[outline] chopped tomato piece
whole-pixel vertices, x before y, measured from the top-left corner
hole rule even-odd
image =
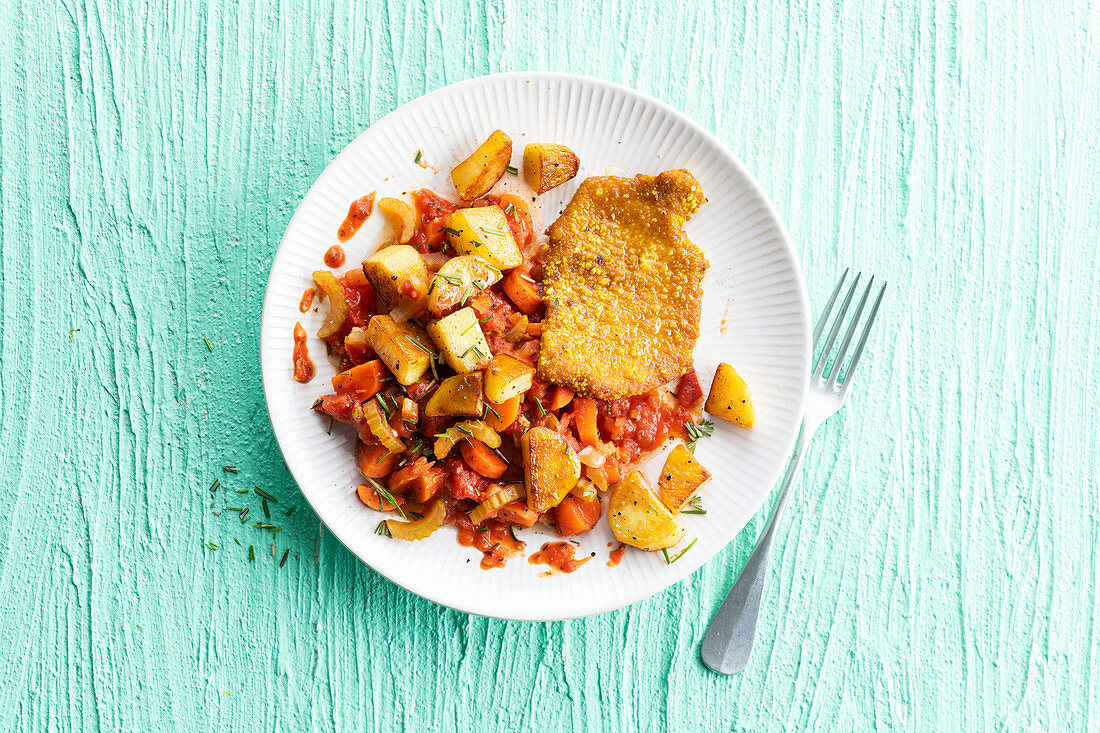
[[[677,398],[682,406],[688,408],[694,407],[702,397],[703,392],[695,370],[691,369],[681,378],[677,388]]]
[[[468,467],[463,460],[451,456],[447,461],[447,467],[451,469],[452,475],[452,493],[456,499],[472,499],[480,502],[485,489],[489,483],[487,479]]]

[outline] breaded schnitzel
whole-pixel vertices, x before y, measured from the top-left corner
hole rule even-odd
[[[693,349],[698,337],[702,291],[701,282],[708,265],[705,254],[684,235],[683,224],[706,201],[700,185],[689,170],[672,170],[655,176],[637,175],[633,179],[609,176],[587,177],[549,232],[550,244],[544,279],[547,313],[543,326],[539,365],[540,376],[549,381],[569,385],[582,395],[603,399],[614,399],[644,392],[684,374],[691,367]]]

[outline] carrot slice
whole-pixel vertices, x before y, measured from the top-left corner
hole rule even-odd
[[[568,496],[556,507],[556,522],[560,535],[567,536],[579,534],[590,530],[596,523],[601,515],[602,508],[599,500],[594,498],[588,501],[572,496]]]
[[[553,390],[550,401],[549,410],[554,411],[558,410],[566,406],[574,397],[574,390],[566,386],[558,385]]]
[[[619,465],[611,460],[607,460],[604,465],[603,469],[609,485],[619,483],[622,479],[622,474]]]
[[[435,496],[447,479],[447,474],[445,470],[437,466],[431,468],[423,475],[419,479],[412,489],[411,497],[414,502],[425,503]]]
[[[359,499],[369,507],[377,511],[391,511],[396,508],[394,504],[380,498],[376,490],[371,486],[367,484],[360,484],[356,489]],[[394,496],[399,505],[404,503],[404,497]]]
[[[509,465],[483,443],[475,438],[468,438],[460,443],[460,450],[465,461],[471,469],[488,478],[498,478],[504,474]]]
[[[498,513],[498,518],[503,521],[525,528],[532,527],[539,517],[539,514],[528,508],[527,504],[522,500],[518,500],[510,503],[501,508]]]
[[[379,390],[386,371],[382,361],[376,359],[353,367],[332,377],[332,385],[338,394],[346,394],[353,393],[365,400],[374,396]]]
[[[389,479],[387,488],[395,494],[405,494],[416,486],[422,478],[434,464],[419,456],[415,461],[392,474]]]
[[[576,427],[580,440],[587,445],[595,446],[600,444],[597,422],[597,407],[595,399],[580,397],[576,397],[573,402],[574,407],[573,412],[574,416],[573,420]]]
[[[364,476],[371,478],[381,478],[387,476],[392,470],[398,456],[378,443],[366,443],[357,441],[356,456],[359,469]]]
[[[497,432],[500,433],[514,423],[518,416],[519,408],[522,395],[518,395],[498,405],[493,406],[493,409],[488,411],[488,414],[484,421],[488,426]]]
[[[538,311],[542,304],[542,299],[537,284],[524,277],[525,273],[518,269],[512,269],[503,280],[502,285],[505,292],[517,307],[527,315],[531,315]]]

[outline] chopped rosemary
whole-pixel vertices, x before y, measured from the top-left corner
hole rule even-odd
[[[490,528],[486,526],[479,526],[476,531],[480,533],[481,532],[489,532]]]
[[[395,507],[403,519],[408,519],[408,518],[398,501],[390,491],[379,482],[372,478],[367,478],[367,480],[375,489],[378,496],[383,500]]]
[[[249,493],[249,489],[239,489],[234,491],[236,492],[234,493],[243,494]]]
[[[476,248],[484,246],[484,244],[475,238],[474,240],[471,240],[471,244],[476,250]]]
[[[499,229],[481,226],[479,229],[483,234],[490,234],[498,236],[504,236],[505,232]]]
[[[493,318],[493,314],[491,313],[480,319],[478,321],[479,324],[483,324],[487,322]]]
[[[203,339],[207,348],[209,352],[213,352],[213,348],[212,344],[208,338],[204,336]]]
[[[471,296],[472,294],[471,289],[468,287],[464,289],[462,296],[460,300],[460,305],[464,305]]]
[[[318,397],[314,402],[311,407],[311,409],[316,410],[323,402],[323,398]]]
[[[486,401],[485,404],[487,411],[491,411],[498,420],[501,419],[501,415],[490,403]]]
[[[234,538],[234,542],[239,546],[241,546],[241,544],[238,538]]]
[[[453,236],[457,236],[461,233],[459,231],[453,228],[446,226],[441,227],[441,230]]]
[[[687,508],[681,510],[680,514],[707,515],[707,510],[701,505],[701,497],[696,496],[688,505],[691,509]]]
[[[265,499],[278,504],[278,500],[273,496],[256,485],[254,488],[255,493]]]
[[[238,473],[238,470],[236,466],[223,466],[223,471],[231,473]]]
[[[289,548],[287,548],[284,553],[280,561],[279,566],[281,568],[283,567],[288,557],[289,553]]]
[[[511,537],[515,542],[521,542],[516,534],[514,525],[508,525],[508,530]]]
[[[384,459],[388,456],[393,455],[393,451],[388,450],[380,456],[376,461],[376,465],[381,464]]]
[[[382,410],[386,417],[389,417],[391,411],[389,406],[381,393],[375,395],[376,402],[378,402]]]
[[[679,559],[691,549],[698,540],[698,538],[696,538],[683,550],[670,558],[667,549],[662,549],[666,563],[670,565]]]
[[[480,322],[476,321],[467,326],[461,333],[460,335],[465,335]]]
[[[581,543],[578,541],[573,540],[569,540],[570,543],[576,546],[580,546]]]
[[[250,545],[248,550],[249,560],[250,563],[254,562],[255,556],[254,546]]]
[[[414,159],[414,163],[418,164],[420,163],[423,156],[423,151],[418,149]]]
[[[262,507],[264,514],[265,518],[270,519],[270,512],[268,504],[267,499],[262,499]]]
[[[431,349],[425,346],[421,343],[415,338],[410,335],[406,334],[406,338],[411,342],[418,348],[424,352],[430,354],[432,353]]]
[[[509,165],[506,169],[508,173],[512,174],[514,175],[518,173],[518,168],[514,166]]]
[[[239,511],[239,517],[242,524],[247,521],[250,511],[250,507],[246,507]]]
[[[515,208],[514,204],[509,204],[504,210],[505,216],[511,216],[515,213]]]
[[[713,432],[714,424],[704,418],[697,425],[692,423],[686,423],[685,428],[690,439],[687,445],[688,449],[694,452],[696,444],[701,438],[710,436]]]
[[[220,488],[221,484],[220,479],[216,479],[210,487],[209,491],[212,493],[216,492],[218,488]]]
[[[448,283],[452,285],[459,284],[463,281],[463,278],[459,276],[453,275],[437,272],[434,277],[441,279]]]
[[[435,288],[435,279],[434,276],[428,288],[427,294],[430,296],[433,292]]]
[[[242,507],[230,506],[226,506],[225,509],[227,511],[233,511],[238,512],[242,511]]]
[[[385,520],[382,520],[375,529],[374,533],[381,536],[392,537],[392,535]]]
[[[286,510],[285,515],[286,516],[288,517],[292,515],[296,509],[296,507],[292,506]]]
[[[455,428],[457,431],[467,436],[471,436],[472,438],[473,433],[469,429],[464,427],[460,425],[456,425]]]
[[[209,541],[205,543],[206,547],[213,551],[215,551],[220,548],[217,544],[210,541]]]
[[[539,408],[540,416],[544,416],[547,414],[541,402],[538,398],[533,398],[537,407]]]
[[[330,418],[327,430],[327,435],[331,435],[333,424],[333,419],[330,415]]]

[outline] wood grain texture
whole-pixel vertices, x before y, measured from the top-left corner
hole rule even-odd
[[[1083,729],[1100,725],[1096,480],[1100,472],[1100,349],[1100,3],[653,3],[315,2],[138,3],[4,0],[0,5],[0,496],[0,730],[303,729],[525,730]],[[717,677],[698,661],[701,634],[756,538],[762,518],[691,579],[629,609],[571,623],[523,624],[472,618],[425,602],[379,578],[322,530],[279,461],[258,382],[258,321],[268,266],[291,213],[314,177],[350,139],[394,107],[449,82],[485,73],[524,69],[570,70],[625,83],[682,109],[721,137],[766,186],[798,244],[816,306],[844,265],[863,267],[892,281],[883,321],[850,404],[817,438],[778,539],[753,662],[740,677]],[[229,493],[258,484],[297,508],[273,543],[267,535],[210,510],[209,483],[220,477]]]

